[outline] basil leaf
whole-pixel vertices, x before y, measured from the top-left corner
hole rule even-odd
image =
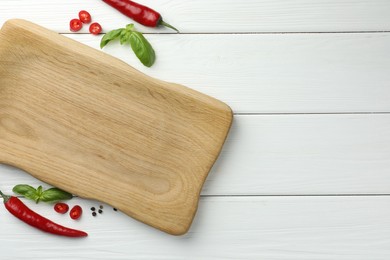
[[[30,185],[20,184],[22,185],[17,185],[13,188],[13,192],[21,195],[28,199],[36,201],[39,200],[39,196],[37,190],[31,186]]]
[[[29,185],[23,184],[18,185],[14,186],[13,191],[13,192],[24,196],[25,195],[31,193],[35,193],[36,191],[36,189]]]
[[[39,195],[37,190],[34,188],[28,185],[17,185],[13,188],[13,192],[14,192],[23,196],[28,199],[36,201],[38,204],[39,199]]]
[[[124,29],[125,30],[122,30],[119,37],[123,37],[124,35],[128,33],[128,31]]]
[[[101,49],[105,46],[111,41],[119,37],[122,31],[125,31],[124,27],[119,29],[113,30],[106,33],[101,40],[100,47]]]
[[[40,196],[36,193],[32,194],[26,195],[24,197],[28,199],[33,200],[37,203],[39,202],[40,198]]]
[[[134,24],[128,24],[126,27],[126,31],[134,31]]]
[[[140,32],[133,31],[130,35],[129,40],[131,47],[138,58],[145,66],[150,67],[154,64],[155,60],[155,53],[151,45],[150,44],[144,37]]]
[[[41,198],[43,190],[42,186],[39,186],[36,191],[36,196],[35,200],[37,204]]]
[[[73,196],[72,194],[57,188],[50,188],[50,189],[43,191],[39,199],[45,202],[52,202],[62,200],[68,200],[72,198]]]
[[[129,42],[129,37],[130,39],[131,32],[125,31],[126,32],[125,34],[121,34],[120,39],[120,44],[122,45],[128,42]]]

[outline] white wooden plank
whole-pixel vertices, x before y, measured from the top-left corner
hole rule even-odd
[[[219,159],[213,168],[205,184],[202,195],[262,195],[359,194],[390,194],[390,125],[390,114],[367,114],[365,115],[274,115],[252,116],[236,116],[230,134]],[[22,183],[32,184],[36,186],[42,183],[22,171],[6,166],[0,166],[1,188],[11,190],[14,185]]]
[[[304,0],[243,0],[239,1],[229,0],[216,0],[212,1],[202,0],[193,1],[167,0],[156,1],[150,0],[138,0],[138,2],[148,5],[161,13],[166,21],[178,27],[183,33],[204,32],[296,32],[363,31],[377,31],[390,30],[390,2],[386,0],[320,0],[316,1]],[[91,13],[95,21],[100,22],[106,30],[122,27],[132,21],[101,1],[69,0],[65,3],[61,0],[0,0],[0,7],[1,12],[0,25],[7,19],[18,17],[30,20],[48,27],[60,32],[69,32],[68,23],[72,17],[76,17],[79,10],[86,9]],[[173,32],[167,29],[156,31],[139,26],[143,31],[154,32]]]
[[[129,47],[122,46],[118,43],[113,43],[102,50],[121,59],[147,74],[164,80],[180,83],[220,99],[229,104],[235,112],[255,113],[257,112],[266,113],[351,112],[390,112],[390,33],[328,34],[236,35],[147,35],[156,51],[158,60],[152,68],[145,68],[136,58]],[[85,35],[71,35],[72,38],[99,49],[100,37]]]
[[[314,259],[329,260],[388,260],[390,256],[390,217],[390,196],[373,197],[334,197],[238,197],[204,198],[200,201],[199,210],[192,227],[187,235],[180,237],[170,236],[151,228],[105,206],[103,214],[92,218],[89,208],[100,204],[76,198],[69,203],[82,205],[85,213],[80,221],[75,222],[65,215],[59,215],[48,205],[28,203],[34,210],[62,224],[87,231],[89,235],[87,239],[75,240],[48,235],[29,227],[12,216],[1,206],[0,211],[0,250],[0,259],[23,259],[27,257],[32,260],[57,259],[175,259],[237,259],[310,260]]]
[[[390,194],[390,188],[390,122],[390,113],[381,115],[312,115],[236,116],[231,133],[219,161],[215,165],[205,188],[204,194],[249,194],[253,195],[264,194],[282,195],[298,194]]]

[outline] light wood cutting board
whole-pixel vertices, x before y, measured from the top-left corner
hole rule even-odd
[[[178,235],[187,232],[195,214],[202,186],[223,145],[232,121],[232,110],[224,103],[183,86],[154,79],[141,73],[118,59],[24,20],[8,20],[0,31],[0,162],[18,167],[43,181],[85,198],[95,199],[107,203],[138,220],[171,234]]]

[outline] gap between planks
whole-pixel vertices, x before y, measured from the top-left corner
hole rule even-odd
[[[308,113],[304,112],[298,113],[300,112],[290,113],[275,113],[269,112],[271,113],[249,112],[236,112],[238,113],[234,113],[234,115],[245,116],[257,116],[259,115],[264,116],[268,115],[272,116],[285,115],[365,115],[386,114],[390,114],[390,112],[306,112]]]
[[[279,195],[252,195],[231,194],[227,195],[200,195],[200,198],[230,198],[228,197],[242,198],[263,197],[261,198],[272,197],[287,197],[285,198],[295,197],[299,198],[300,197],[383,197],[390,196],[390,194],[309,194]],[[18,195],[13,195],[16,197],[20,198],[24,198],[24,196]],[[73,198],[77,198],[84,199],[75,195],[74,194]],[[86,199],[84,200],[88,200],[90,199]]]
[[[322,31],[312,32],[298,32],[300,31],[292,32],[280,32],[276,31],[272,32],[191,32],[183,32],[178,33],[174,32],[170,33],[164,32],[156,33],[146,32],[142,32],[142,34],[147,35],[169,35],[167,34],[174,35],[249,35],[256,34],[260,35],[265,34],[353,34],[376,33],[390,33],[390,31],[386,30],[382,30],[384,31],[326,31],[320,32]],[[74,35],[72,34],[81,35],[88,35],[91,33],[86,33],[58,32],[59,34],[66,35]],[[101,33],[98,35],[103,35],[106,33]]]
[[[390,194],[298,194],[288,195],[290,194],[284,195],[277,195],[279,194],[271,195],[238,195],[234,195],[229,194],[231,195],[202,195],[200,196],[205,198],[210,197],[259,197],[383,197],[390,196]]]

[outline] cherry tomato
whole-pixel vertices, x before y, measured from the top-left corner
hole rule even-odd
[[[99,34],[102,30],[102,28],[100,24],[95,22],[96,23],[92,23],[89,28],[90,33],[95,35]]]
[[[59,213],[61,214],[65,214],[69,209],[69,206],[67,204],[63,203],[56,203],[54,206],[54,210]]]
[[[70,22],[70,30],[74,32],[75,32],[79,31],[82,27],[83,26],[81,21],[78,19],[72,19]]]
[[[73,207],[70,212],[70,217],[75,220],[79,219],[81,217],[82,213],[82,208],[78,205],[77,205]]]
[[[81,10],[79,13],[79,18],[81,22],[87,24],[91,22],[91,17],[90,13],[84,10]]]

